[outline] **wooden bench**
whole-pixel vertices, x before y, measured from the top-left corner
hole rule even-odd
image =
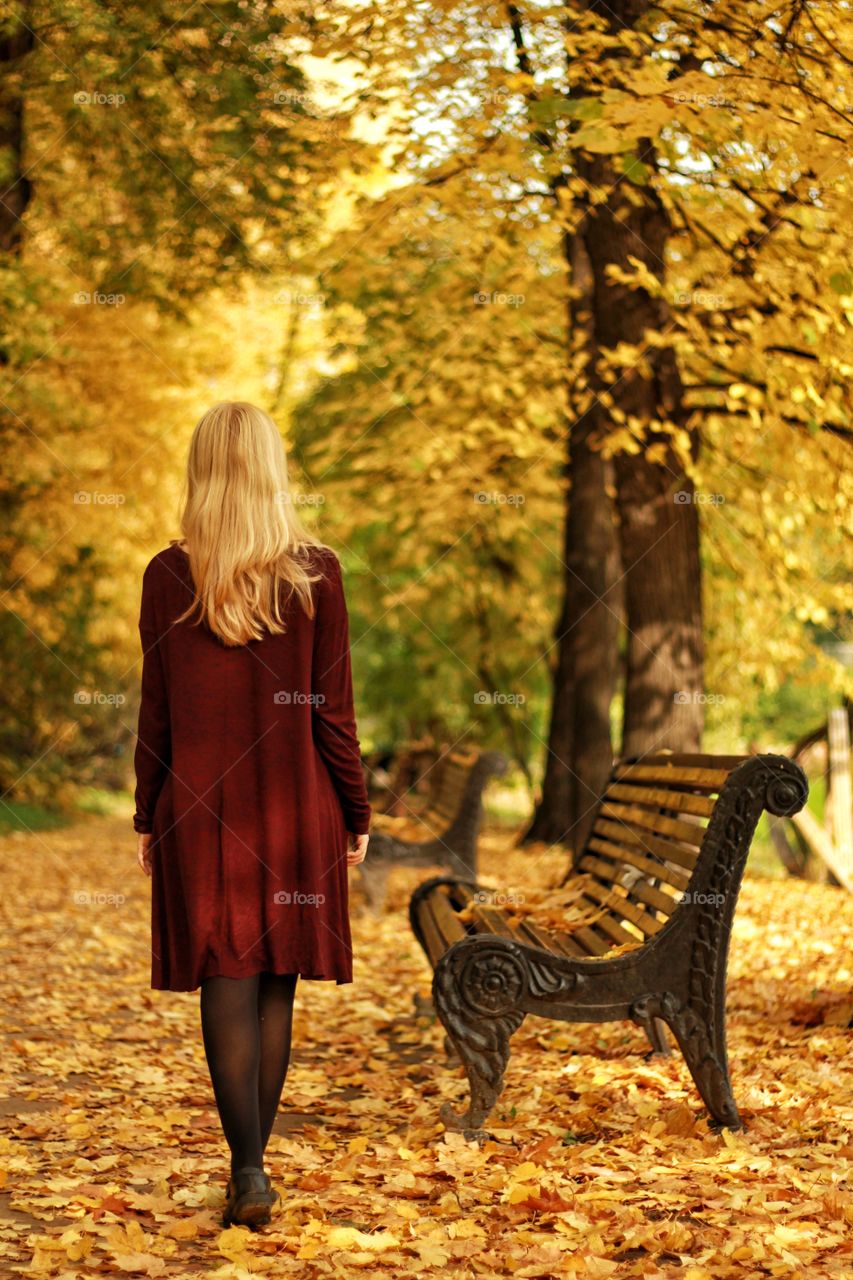
[[[746,859],[762,810],[788,817],[804,806],[809,790],[803,769],[782,755],[726,756],[661,753],[615,763],[589,837],[561,891],[572,902],[546,923],[521,906],[501,905],[499,896],[470,877],[438,876],[420,885],[409,902],[411,926],[434,969],[432,989],[434,1007],[446,1031],[445,1047],[456,1051],[466,1070],[471,1097],[466,1111],[458,1115],[446,1101],[439,1114],[446,1126],[476,1137],[501,1092],[511,1037],[528,1014],[572,1022],[633,1021],[645,1030],[654,1052],[669,1052],[663,1027],[670,1027],[715,1126],[742,1127],[728,1075],[725,1018],[726,971],[730,931]]]
[[[388,872],[395,865],[444,867],[458,875],[477,878],[477,845],[482,816],[482,798],[486,784],[493,775],[505,772],[509,762],[499,751],[446,751],[433,766],[429,774],[429,790],[425,807],[413,816],[429,834],[420,840],[403,839],[387,831],[372,832],[365,861],[358,865],[362,883],[371,908],[377,915],[383,911],[386,897]]]

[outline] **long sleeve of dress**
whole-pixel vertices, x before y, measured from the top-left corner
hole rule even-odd
[[[340,564],[336,556],[329,556],[327,579],[319,584],[314,636],[312,687],[312,724],[314,740],[328,768],[341,803],[347,830],[355,835],[368,833],[371,813],[364,777],[354,712],[348,617]]]
[[[145,834],[152,831],[154,810],[171,762],[171,733],[167,686],[161,650],[161,641],[151,619],[148,592],[148,580],[144,577],[139,628],[143,654],[143,662],[137,742],[134,759],[136,779],[134,830]]]

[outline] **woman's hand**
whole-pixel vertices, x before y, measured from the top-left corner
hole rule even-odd
[[[152,833],[138,833],[138,842],[137,859],[140,867],[146,876],[151,876],[151,852],[150,848],[152,837]]]
[[[347,853],[347,866],[353,866],[359,864],[364,860],[367,850],[369,838],[369,834],[356,835],[352,833],[348,833],[348,838],[350,847]]]

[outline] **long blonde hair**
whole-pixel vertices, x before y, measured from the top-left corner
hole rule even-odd
[[[192,435],[187,462],[186,495],[180,522],[196,593],[194,601],[176,621],[188,620],[196,609],[200,610],[196,625],[204,621],[227,646],[242,645],[269,632],[281,635],[286,629],[280,606],[280,582],[287,584],[287,600],[295,593],[310,618],[316,612],[311,587],[323,574],[311,574],[305,564],[308,548],[326,546],[305,528],[294,508],[289,482],[286,453],[279,431],[268,414],[247,402],[217,403],[201,417]]]

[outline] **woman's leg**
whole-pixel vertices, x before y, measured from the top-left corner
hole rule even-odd
[[[293,1004],[298,974],[285,975],[261,973],[257,1008],[259,1023],[260,1047],[260,1062],[258,1082],[259,1113],[262,1146],[265,1150],[274,1123],[289,1063],[291,1040]]]
[[[258,1094],[260,1047],[258,1012],[259,974],[244,978],[210,977],[201,982],[200,1008],[204,1047],[223,1131],[231,1152],[231,1172],[246,1166],[263,1167],[263,1149]]]

